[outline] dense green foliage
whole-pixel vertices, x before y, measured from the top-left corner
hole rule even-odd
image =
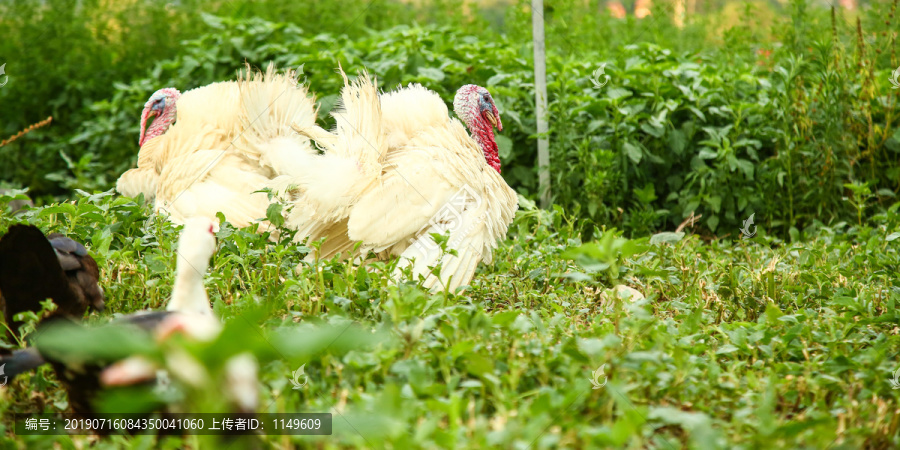
[[[251,231],[224,227],[206,284],[216,310],[229,324],[222,339],[210,345],[188,347],[210,370],[208,386],[179,386],[188,411],[211,411],[223,398],[216,380],[225,356],[249,350],[261,361],[262,412],[333,412],[335,428],[333,437],[261,438],[273,446],[304,443],[331,447],[458,448],[827,448],[887,448],[900,445],[896,411],[900,394],[890,383],[900,349],[896,325],[900,293],[894,273],[900,263],[898,203],[866,225],[826,228],[806,245],[788,244],[770,237],[705,244],[696,236],[670,233],[628,241],[613,230],[596,230],[598,241],[581,246],[577,229],[560,213],[523,209],[491,266],[484,266],[465,295],[424,293],[412,283],[390,287],[384,263],[356,267],[329,260],[302,264],[298,274],[291,270],[309,249],[286,241],[272,243]],[[32,211],[20,217],[45,229],[83,237],[101,266],[110,312],[163,307],[172,287],[176,229],[129,199],[100,194]],[[12,413],[65,411],[68,402],[49,368],[20,378],[0,391],[0,430],[10,430]],[[109,395],[103,404],[112,411],[138,410],[154,403],[147,392]],[[86,437],[14,437],[2,432],[5,443],[44,447],[53,442],[86,442]],[[634,303],[611,295],[604,286],[623,281],[644,291],[648,298]],[[291,390],[288,378],[303,363],[310,382],[302,391]],[[132,439],[115,438],[106,445],[152,446],[151,436]],[[213,444],[214,436],[188,438],[189,445]],[[597,383],[608,382],[600,389],[592,389],[593,371],[605,364]],[[120,341],[117,351],[131,351],[139,344]],[[75,344],[91,349],[102,334]],[[0,233],[12,222],[2,218]],[[94,314],[88,322],[106,321]]]
[[[751,212],[772,232],[791,237],[808,228],[857,218],[860,205],[866,216],[890,203],[900,183],[900,134],[894,109],[898,93],[887,80],[897,60],[889,28],[894,4],[879,4],[862,18],[860,35],[849,17],[833,17],[800,1],[780,12],[791,17],[767,31],[754,21],[731,28],[719,44],[704,37],[704,29],[722,26],[707,18],[679,31],[664,18],[619,22],[600,14],[586,14],[579,2],[559,1],[548,5],[550,125],[554,202],[597,224],[615,225],[635,236],[676,226],[694,210],[707,230],[720,235],[732,233]],[[12,82],[0,90],[0,101],[22,106],[0,110],[2,130],[9,134],[53,113],[54,124],[0,150],[0,159],[17,162],[0,166],[0,178],[41,195],[109,188],[123,171],[134,163],[140,106],[158,87],[190,88],[229,78],[246,62],[260,68],[272,60],[280,66],[303,66],[306,79],[328,112],[341,85],[333,70],[339,62],[350,72],[368,68],[385,88],[420,81],[450,101],[458,86],[479,83],[493,91],[507,125],[500,139],[505,178],[520,192],[533,198],[537,192],[533,82],[527,8],[509,7],[502,36],[480,19],[462,20],[460,14],[440,17],[468,25],[450,27],[405,25],[364,33],[365,26],[377,29],[415,17],[413,11],[389,21],[396,5],[371,11],[355,3],[345,5],[363,12],[355,23],[333,7],[293,6],[287,9],[248,4],[212,17],[185,3],[177,14],[163,7],[143,8],[143,1],[96,17],[95,2],[69,10],[68,20],[83,19],[88,25],[62,25],[62,17],[30,11],[38,5],[7,7],[26,20],[0,22],[14,39],[3,41],[8,51],[27,41],[39,41],[58,62],[46,71],[37,60],[20,55],[30,66],[7,65]],[[64,28],[68,40],[38,38],[48,21]],[[600,66],[610,81],[598,89],[590,80]],[[454,7],[449,1],[419,14],[429,18]],[[853,192],[847,183],[865,191],[862,205],[846,201]],[[773,12],[763,5],[744,12],[755,17],[770,17]],[[88,60],[71,51],[72,40],[80,42]],[[283,20],[318,15],[319,21]],[[38,73],[42,76],[22,77],[16,73]],[[257,14],[277,19],[247,18]]]

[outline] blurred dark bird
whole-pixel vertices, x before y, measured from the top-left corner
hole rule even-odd
[[[16,314],[27,311],[37,312],[41,310],[41,302],[49,298],[58,306],[53,315],[80,320],[89,308],[102,312],[104,308],[104,294],[98,283],[99,271],[96,261],[90,256],[83,245],[56,232],[46,236],[36,227],[29,225],[13,225],[0,240],[0,306],[3,310],[10,337],[18,336],[18,331],[22,323],[13,319]]]
[[[46,363],[50,364],[68,394],[69,404],[73,412],[80,414],[94,413],[99,392],[107,388],[156,384],[159,369],[155,364],[142,356],[134,356],[132,351],[152,339],[161,341],[178,332],[199,341],[211,341],[220,333],[222,325],[213,312],[203,284],[203,278],[215,249],[214,220],[202,216],[188,219],[180,236],[178,246],[175,284],[166,311],[143,311],[119,317],[104,327],[84,327],[64,316],[39,323],[35,345],[0,358],[0,365],[6,364],[6,375],[11,379],[17,375]],[[230,398],[235,398],[239,412],[244,412],[247,405],[255,409],[255,390],[247,394],[247,383],[255,387],[256,364],[246,359],[229,373],[244,383],[233,383],[235,393],[226,392]],[[110,341],[115,341],[117,345],[110,345]]]

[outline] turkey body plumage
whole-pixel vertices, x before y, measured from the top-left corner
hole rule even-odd
[[[145,142],[143,132],[136,168],[124,172],[117,181],[116,190],[122,194],[131,197],[136,197],[142,193],[147,200],[155,199],[160,176],[168,163],[177,157],[205,149],[226,149],[230,144],[240,119],[237,83],[233,81],[225,81],[211,84],[193,89],[181,94],[173,89],[164,89],[157,92],[154,96],[164,93],[163,101],[168,101],[165,112],[159,114],[154,121],[170,123],[160,123],[160,134],[153,135],[154,124],[150,124],[149,134]],[[171,121],[177,120],[177,124],[171,125]]]
[[[271,179],[284,171],[269,158],[288,147],[292,151],[311,151],[308,139],[298,135],[291,128],[292,124],[315,124],[315,104],[304,88],[298,86],[291,71],[279,75],[271,64],[266,73],[253,73],[249,68],[237,81],[221,82],[191,90],[179,96],[174,89],[164,89],[154,94],[145,108],[144,116],[158,114],[143,137],[137,168],[126,171],[117,182],[117,191],[132,198],[140,194],[154,202],[154,210],[165,213],[175,223],[184,223],[187,218],[195,216],[215,218],[218,211],[235,226],[244,227],[260,221],[263,229],[272,229],[264,219],[270,203],[266,192],[257,192],[267,187]],[[275,158],[284,162],[290,158]]]

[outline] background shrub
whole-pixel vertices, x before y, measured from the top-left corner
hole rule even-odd
[[[585,220],[588,235],[594,224],[616,226],[635,236],[675,227],[692,212],[703,215],[701,224],[710,234],[734,234],[750,213],[775,234],[797,236],[808,227],[860,219],[884,208],[900,186],[900,134],[894,109],[898,93],[887,81],[896,65],[895,3],[875,2],[859,16],[812,6],[805,2],[748,4],[694,17],[683,29],[670,22],[671,3],[657,2],[653,17],[621,20],[597,13],[598,3],[563,0],[546,2],[553,201]],[[491,3],[479,10],[456,1],[427,2],[415,8],[391,1],[374,7],[365,1],[296,3],[192,0],[167,5],[139,0],[111,4],[98,0],[73,3],[53,0],[46,2],[16,2],[2,6],[0,54],[8,56],[9,84],[0,90],[0,112],[0,131],[6,135],[53,114],[53,125],[0,149],[0,179],[15,186],[28,186],[34,196],[64,198],[74,189],[105,190],[135,161],[139,111],[151,92],[166,86],[187,89],[230,78],[247,62],[260,68],[272,60],[280,66],[303,66],[305,77],[327,113],[341,85],[334,69],[339,62],[350,72],[368,67],[385,89],[417,81],[438,92],[449,103],[457,87],[467,83],[483,84],[494,93],[507,125],[499,139],[506,180],[525,196],[537,197],[535,126],[529,2]],[[610,82],[598,89],[590,77],[601,66]],[[421,27],[417,21],[438,23]]]

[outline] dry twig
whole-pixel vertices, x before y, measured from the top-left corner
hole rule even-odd
[[[51,116],[44,120],[31,125],[28,127],[0,143],[0,147],[2,147],[13,142],[28,133],[38,128],[48,125],[52,120],[52,116]]]
[[[680,232],[687,226],[693,227],[698,220],[702,217],[702,214],[695,216],[694,212],[692,211],[689,217],[686,219],[677,227],[675,232]]]

